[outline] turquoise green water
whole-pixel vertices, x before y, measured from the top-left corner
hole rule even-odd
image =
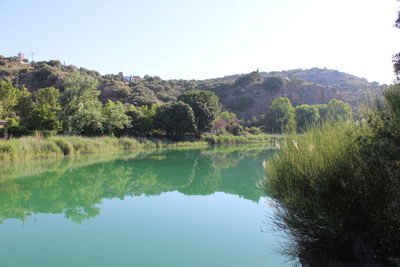
[[[226,148],[195,150],[169,150],[130,154],[91,155],[55,161],[30,162],[0,166],[0,266],[230,266],[283,266],[286,259],[277,252],[278,238],[276,233],[260,231],[268,227],[271,210],[256,183],[265,175],[262,165],[263,160],[273,154],[272,150],[250,147],[227,147]]]

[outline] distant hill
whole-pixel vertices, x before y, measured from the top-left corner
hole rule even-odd
[[[62,90],[62,81],[65,76],[75,71],[81,72],[96,78],[99,82],[100,98],[104,102],[109,99],[140,106],[144,105],[159,104],[165,102],[174,101],[181,92],[194,89],[214,91],[220,98],[225,110],[236,113],[240,118],[249,119],[255,116],[265,113],[272,100],[281,96],[288,97],[294,105],[327,103],[333,98],[348,102],[356,111],[364,94],[378,94],[384,86],[374,82],[369,82],[365,79],[335,70],[315,68],[303,70],[299,69],[275,72],[260,72],[256,71],[246,74],[240,74],[205,80],[164,80],[156,76],[124,76],[123,73],[102,75],[97,71],[80,68],[70,65],[66,66],[57,60],[27,63],[22,61],[17,57],[7,57],[0,56],[0,79],[12,82],[16,87],[26,86],[31,92],[44,87],[52,86]]]

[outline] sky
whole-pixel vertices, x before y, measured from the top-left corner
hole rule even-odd
[[[94,0],[0,0],[0,55],[13,56],[21,51],[30,59],[37,61],[57,59],[66,64],[96,70],[103,74],[122,72],[126,75],[156,75],[166,79],[203,79],[250,72],[258,69],[263,72],[315,67],[335,69],[374,81],[388,84],[393,82],[392,55],[400,51],[400,30],[393,27],[400,5],[396,0],[172,0]]]

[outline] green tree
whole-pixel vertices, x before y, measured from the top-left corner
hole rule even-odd
[[[169,135],[174,136],[181,136],[187,133],[194,133],[196,130],[195,118],[194,113],[190,106],[188,104],[181,102],[174,102],[176,103],[169,104],[169,103],[158,107],[157,112],[154,118],[155,127],[164,131]]]
[[[400,80],[400,53],[397,53],[397,54],[393,56],[394,72],[397,77],[398,81]],[[399,28],[400,30],[400,10],[398,13],[398,18],[395,23],[395,27]]]
[[[279,76],[269,76],[271,77],[267,77],[263,82],[262,85],[266,90],[271,91],[278,91],[282,89],[284,83],[283,79]]]
[[[327,120],[328,116],[328,105],[326,104],[316,104],[318,105],[314,105],[318,110],[320,123],[321,123]]]
[[[328,119],[334,121],[340,122],[344,122],[348,121],[352,119],[352,112],[350,107],[348,104],[341,101],[340,100],[332,99],[328,104]]]
[[[115,103],[113,101],[109,100],[108,101],[104,106],[102,110],[104,119],[103,125],[104,129],[104,132],[108,134],[116,134],[118,130],[121,130],[127,127],[131,126],[129,115],[125,114],[125,109],[122,103],[119,101]]]
[[[280,97],[273,100],[265,117],[266,125],[266,130],[274,133],[289,132],[295,130],[295,114],[294,109],[289,99],[285,97]]]
[[[33,102],[31,93],[27,90],[28,89],[24,87],[20,90],[17,103],[14,109],[22,125],[26,125],[28,123],[31,112],[33,108]]]
[[[247,74],[242,75],[238,78],[236,80],[234,84],[237,87],[245,87],[254,83],[260,82],[261,78],[261,76],[258,70]]]
[[[45,87],[47,88],[42,88],[37,91],[36,94],[36,101],[38,105],[49,105],[50,108],[54,109],[58,109],[60,108],[59,97],[60,99],[60,94],[59,90],[53,87]]]
[[[11,82],[6,82],[2,80],[1,82],[0,80],[0,119],[3,119],[11,114],[13,107],[17,105],[18,102],[19,90],[13,86]]]
[[[20,117],[22,123],[32,130],[59,130],[61,126],[61,122],[58,119],[58,114],[60,110],[59,97],[60,95],[59,90],[53,87],[48,87],[39,89],[34,96],[35,100],[34,102],[30,93],[25,89],[20,92],[20,96],[16,108],[17,113]]]
[[[320,118],[319,112],[317,107],[305,104],[298,106],[295,109],[295,117],[298,131],[303,131],[307,129],[307,127],[314,126],[316,125]]]
[[[44,105],[39,105],[33,108],[33,109],[30,114],[27,124],[28,128],[32,130],[59,130],[61,126],[61,122],[58,119],[57,111],[53,109],[52,109],[50,105],[42,104]]]
[[[212,129],[212,123],[215,119],[218,114],[221,110],[221,105],[218,96],[212,92],[208,91],[193,90],[185,92],[178,96],[178,101],[181,101],[189,105],[192,109],[194,113],[197,132],[199,134],[206,132]]]
[[[81,74],[78,72],[74,72],[66,77],[63,84],[64,91],[60,97],[60,101],[62,108],[60,116],[63,122],[64,131],[69,134],[95,135],[103,132],[103,126],[102,105],[98,98],[100,93],[97,89],[98,81],[92,77],[85,74]]]
[[[155,128],[154,123],[154,118],[157,112],[157,105],[153,105],[151,106],[145,106],[139,107],[131,106],[126,113],[130,118],[131,123],[131,127],[128,129],[127,133],[134,134],[138,134],[147,135],[152,134]]]

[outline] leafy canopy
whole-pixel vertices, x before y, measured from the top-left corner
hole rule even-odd
[[[178,96],[178,101],[181,101],[189,105],[192,109],[194,113],[197,132],[199,134],[206,132],[212,129],[212,123],[215,119],[218,114],[221,110],[221,105],[218,96],[212,92],[208,91],[193,90],[185,92]]]

